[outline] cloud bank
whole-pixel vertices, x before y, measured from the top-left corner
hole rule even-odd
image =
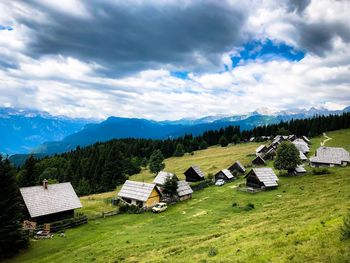
[[[0,106],[34,108],[56,114],[78,117],[104,118],[111,115],[129,117],[138,117],[162,120],[218,114],[236,114],[264,107],[283,109],[317,106],[340,108],[350,105],[350,21],[348,17],[350,6],[349,1],[263,1],[253,0],[242,3],[238,1],[157,1],[153,3],[146,1],[96,1],[62,0],[59,5],[47,0],[31,0],[24,3],[20,0],[0,5],[5,14],[0,19],[0,24],[5,30],[0,30]]]

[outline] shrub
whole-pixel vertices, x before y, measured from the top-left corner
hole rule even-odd
[[[213,180],[214,176],[212,173],[209,173],[207,177],[208,180]]]
[[[341,228],[341,239],[344,240],[349,240],[350,238],[350,212],[343,220],[343,226]]]
[[[218,249],[214,247],[211,247],[208,252],[208,256],[213,257],[217,255],[218,253]]]
[[[251,210],[255,208],[254,204],[250,203],[248,203],[246,207],[246,210]]]
[[[232,207],[237,207],[237,203],[235,201],[232,205]]]
[[[312,170],[312,174],[317,175],[330,174],[331,172],[326,168],[315,168]]]

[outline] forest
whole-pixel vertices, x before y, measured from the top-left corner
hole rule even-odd
[[[241,131],[238,126],[230,126],[217,130],[207,131],[199,136],[186,135],[178,138],[169,138],[165,140],[135,139],[117,139],[102,143],[98,143],[84,148],[78,147],[74,150],[69,152],[39,159],[32,156],[28,158],[22,167],[17,167],[17,181],[20,187],[40,184],[44,178],[52,182],[63,182],[70,181],[79,195],[86,195],[114,190],[116,186],[122,184],[130,176],[140,172],[141,168],[147,166],[152,155],[156,151],[160,152],[162,158],[167,158],[173,156],[181,156],[185,153],[189,153],[219,144],[224,147],[231,143],[246,143],[252,136],[257,141],[262,141],[261,136],[268,136],[294,134],[298,136],[305,135],[311,137],[330,131],[350,127],[350,113],[344,113],[340,115],[318,116],[308,119],[300,119],[260,126],[250,130]]]

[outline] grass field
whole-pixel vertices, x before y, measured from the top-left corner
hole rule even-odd
[[[164,213],[157,215],[150,213],[135,215],[120,215],[104,219],[91,220],[89,224],[66,231],[66,238],[56,237],[50,240],[33,241],[30,248],[15,258],[10,262],[350,262],[350,241],[340,241],[340,228],[343,217],[350,207],[350,167],[331,169],[332,173],[324,176],[309,175],[297,177],[280,177],[280,187],[276,190],[252,194],[237,191],[233,187],[243,181],[243,178],[220,187],[210,187],[194,193],[193,199],[172,206]],[[180,178],[185,168],[192,164],[197,164],[207,173],[213,173],[227,166],[239,158],[245,165],[252,159],[246,155],[253,152],[258,144],[246,144],[225,148],[215,147],[179,158],[166,159],[166,170],[175,172]],[[90,215],[110,208],[104,200],[116,194],[112,192],[82,198],[85,213]],[[341,146],[350,150],[350,130],[326,133],[333,139],[327,142],[326,146]],[[146,170],[132,178],[135,180],[151,181],[153,177]],[[317,148],[322,138],[313,139],[313,150]],[[248,203],[253,203],[255,208],[249,211],[244,209]],[[237,203],[237,207],[232,207],[232,203]]]

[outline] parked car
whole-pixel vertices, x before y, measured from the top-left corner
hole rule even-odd
[[[163,202],[161,202],[159,203],[152,208],[152,212],[155,213],[160,213],[166,210],[167,208],[167,204]]]
[[[221,186],[225,184],[225,181],[222,179],[218,179],[215,184],[215,185],[220,186]]]

